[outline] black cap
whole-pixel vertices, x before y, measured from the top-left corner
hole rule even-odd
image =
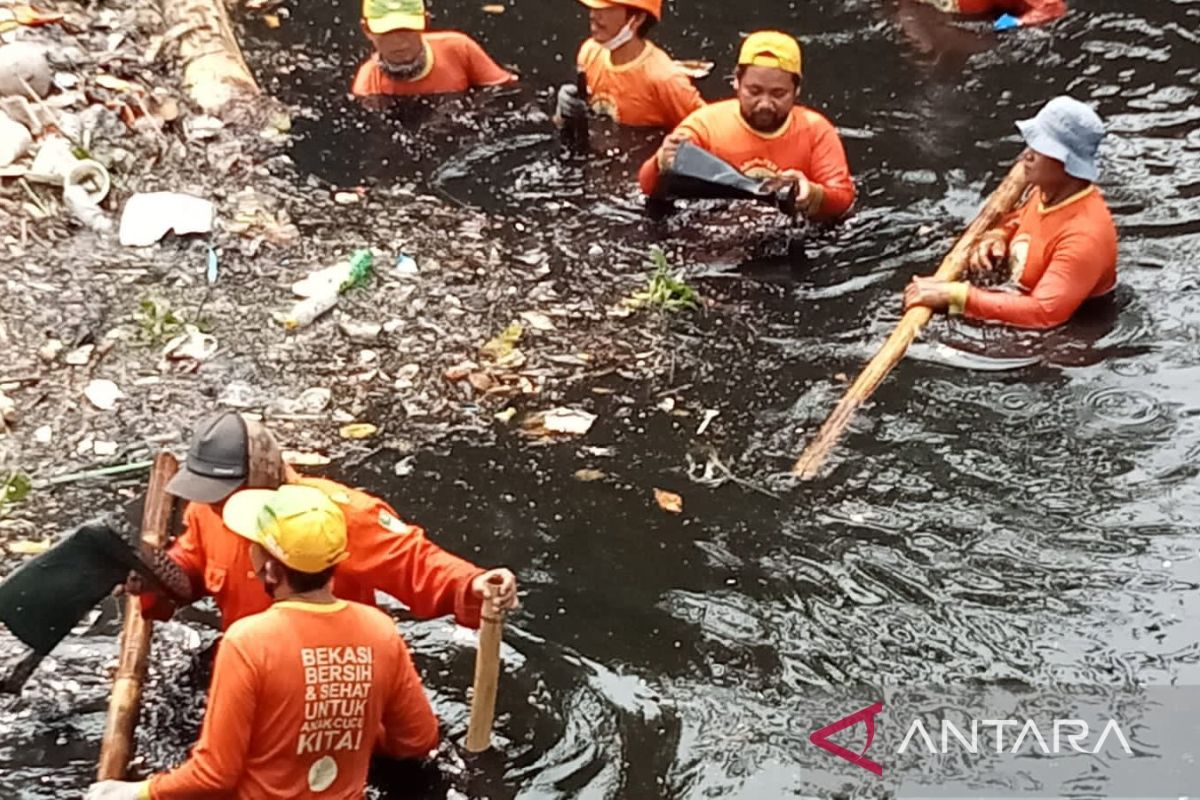
[[[245,421],[236,412],[223,412],[201,422],[193,439],[183,467],[166,486],[170,494],[195,502],[209,504],[220,502],[244,484],[248,475],[248,439]]]

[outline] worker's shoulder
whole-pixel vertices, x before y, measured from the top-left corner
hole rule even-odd
[[[381,501],[377,498],[361,490],[353,488],[329,479],[303,476],[298,479],[297,484],[317,488],[345,510],[349,509],[354,510],[375,508]]]
[[[254,653],[266,647],[275,638],[274,634],[280,630],[290,628],[291,623],[286,620],[278,609],[273,606],[266,610],[240,618],[231,624],[224,633],[220,647],[230,646],[238,649],[244,657],[252,658]]]
[[[474,39],[464,32],[452,30],[429,31],[424,36],[425,41],[439,50],[451,50],[456,51],[482,49],[481,45]]]
[[[799,124],[808,129],[818,131],[828,131],[837,132],[836,126],[830,119],[821,113],[807,106],[797,104],[793,109],[793,117]]]
[[[666,51],[652,42],[646,42],[647,53],[644,60],[645,70],[652,77],[665,80],[679,78],[690,81],[682,66],[675,61]]]
[[[604,47],[590,37],[582,42],[578,51],[576,60],[577,66],[585,68],[589,65],[604,52]]]
[[[687,125],[711,128],[731,124],[737,124],[737,120],[740,113],[740,103],[735,97],[725,100],[714,102],[697,109],[687,116],[681,125]]]

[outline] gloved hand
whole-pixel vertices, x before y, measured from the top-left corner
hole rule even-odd
[[[1009,14],[1003,14],[994,22],[994,30],[999,31],[1004,31],[1019,27],[1021,24],[1018,18]]]
[[[91,785],[86,793],[85,800],[140,800],[144,797],[149,797],[148,792],[144,793],[145,781],[137,782],[131,782],[111,780],[106,780]]]
[[[578,89],[575,84],[565,84],[558,90],[556,115],[561,121],[585,119],[588,111],[587,103],[580,97]]]

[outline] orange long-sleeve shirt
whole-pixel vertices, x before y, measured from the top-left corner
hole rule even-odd
[[[1067,10],[1065,0],[922,0],[945,11],[969,15],[984,15],[994,17],[1007,13],[1017,17],[1023,27],[1044,24],[1063,16]]]
[[[441,549],[427,538],[421,528],[403,523],[386,503],[363,492],[324,479],[301,477],[295,482],[321,489],[341,507],[346,519],[349,557],[336,568],[333,590],[338,597],[374,606],[375,589],[382,591],[405,603],[417,617],[430,618],[453,614],[459,623],[478,628],[482,600],[470,591],[471,581],[484,570]],[[249,542],[226,528],[219,513],[212,506],[190,503],[184,511],[185,530],[168,550],[168,554],[190,579],[197,596],[212,595],[221,613],[225,629],[241,618],[267,610],[273,602],[252,571]],[[149,592],[141,597],[143,614],[151,619],[168,619],[175,609],[168,599]]]
[[[576,62],[586,75],[589,92],[589,105],[594,112],[608,116],[623,125],[650,127],[673,128],[691,113],[706,104],[691,80],[668,54],[651,42],[646,42],[643,51],[632,62],[618,66],[612,64],[610,52],[591,38],[582,44]]]
[[[381,69],[377,53],[361,65],[353,82],[352,94],[359,97],[421,95],[462,92],[474,87],[503,85],[515,81],[515,76],[495,63],[479,44],[465,34],[455,31],[442,31],[423,34],[426,56],[426,69],[422,74],[410,80],[396,79]]]
[[[1021,293],[991,291],[975,287],[968,289],[963,313],[969,317],[995,321],[1026,328],[1050,328],[1066,322],[1087,298],[1108,294],[1115,287],[1118,248],[1116,228],[1109,210],[1099,190],[1093,186],[1054,206],[1045,207],[1038,189],[1001,229],[1007,239],[1012,278]]]
[[[822,220],[835,219],[847,213],[855,198],[855,189],[842,142],[833,124],[819,113],[803,106],[796,106],[781,129],[771,134],[759,133],[742,118],[739,101],[735,98],[711,104],[689,115],[676,130],[698,146],[714,154],[748,176],[759,178],[773,177],[787,170],[799,170],[805,174],[819,198],[813,204],[815,211],[809,216]],[[648,195],[656,194],[660,177],[658,157],[656,153],[642,165],[639,175],[640,188]]]
[[[343,601],[330,604],[284,601],[230,626],[217,653],[207,708],[198,743],[183,766],[149,780],[151,800],[194,800],[219,797],[234,800],[270,800],[319,797],[331,800],[357,800],[363,796],[370,758],[375,749],[394,757],[421,757],[438,745],[438,725],[408,651],[391,618],[377,609]]]

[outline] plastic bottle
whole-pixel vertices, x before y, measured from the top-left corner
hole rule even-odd
[[[285,329],[290,331],[308,326],[319,317],[337,305],[339,294],[335,285],[330,284],[320,291],[296,303],[288,313],[282,316],[281,321]]]
[[[347,260],[313,274],[293,287],[296,292],[306,295],[305,299],[297,302],[287,314],[278,317],[286,330],[295,330],[309,325],[337,304],[340,293],[363,285],[369,277],[373,262],[373,253],[367,249],[359,249]]]

